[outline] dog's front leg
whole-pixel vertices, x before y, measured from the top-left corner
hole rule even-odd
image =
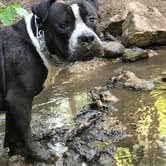
[[[39,161],[43,161],[47,162],[51,157],[51,156],[50,152],[47,152],[41,149],[40,150],[33,141],[32,138],[30,126],[31,116],[31,112],[33,96],[29,95],[26,94],[26,91],[20,88],[14,87],[16,88],[11,88],[9,89],[7,94],[6,101],[8,106],[6,124],[6,126],[5,145],[9,147],[12,155],[18,152],[21,148],[22,153],[28,158],[34,159]]]

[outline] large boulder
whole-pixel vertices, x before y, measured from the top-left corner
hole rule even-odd
[[[143,47],[155,44],[161,45],[162,44],[166,44],[166,19],[156,8],[152,7],[148,7],[138,2],[130,2],[128,5],[127,10],[128,8],[128,13],[126,18],[122,26],[122,32],[123,30],[122,39],[123,44],[127,46],[131,46],[135,45],[136,46]]]

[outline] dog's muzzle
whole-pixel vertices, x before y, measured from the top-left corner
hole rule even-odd
[[[95,33],[86,32],[84,33],[83,33],[77,37],[76,42],[74,41],[73,40],[72,47],[70,47],[70,55],[68,60],[71,61],[84,61],[89,60],[95,57],[103,57],[104,53],[101,43],[100,39],[97,37],[95,36],[98,36],[93,34]]]

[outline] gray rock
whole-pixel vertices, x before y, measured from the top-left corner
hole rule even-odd
[[[125,48],[120,42],[116,41],[111,41],[113,42],[109,41],[111,42],[104,41],[103,40],[102,45],[104,49],[104,56],[107,57],[111,58],[112,57],[117,57],[122,54],[123,54],[123,53],[125,49]]]
[[[145,6],[145,5],[138,2],[130,2],[128,5],[127,10],[128,8],[128,14],[123,24],[122,29],[123,33],[122,36],[122,41],[125,46],[136,46],[140,47],[153,45],[154,44],[158,44],[158,45],[162,44],[166,44],[166,19],[156,8],[152,8]]]
[[[98,165],[105,166],[115,166],[116,164],[116,160],[108,155],[104,155],[100,156],[98,164],[94,165],[96,166],[100,166]]]
[[[149,57],[148,51],[144,50],[140,48],[134,48],[132,49],[125,49],[124,54],[122,56],[123,61],[128,62],[132,62],[140,59],[144,59]]]
[[[114,76],[110,78],[110,82],[109,83],[115,86],[112,87],[120,87],[118,86],[123,87],[121,86],[135,90],[142,90],[146,91],[148,90],[152,90],[155,86],[154,82],[150,80],[147,80],[137,77],[136,74],[130,71],[127,71],[122,69],[121,71],[120,71]]]
[[[123,79],[125,80],[123,84],[125,87],[131,88],[137,90],[152,90],[155,86],[153,82],[148,80],[142,79],[137,77],[133,72],[129,71],[123,71]]]

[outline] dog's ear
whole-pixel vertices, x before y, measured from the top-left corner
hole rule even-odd
[[[40,2],[32,5],[31,9],[33,14],[34,14],[39,17],[39,19],[43,22],[45,22],[48,16],[48,12],[50,5],[56,1],[57,0],[43,0]]]
[[[85,0],[92,5],[97,11],[98,9],[98,0]]]

